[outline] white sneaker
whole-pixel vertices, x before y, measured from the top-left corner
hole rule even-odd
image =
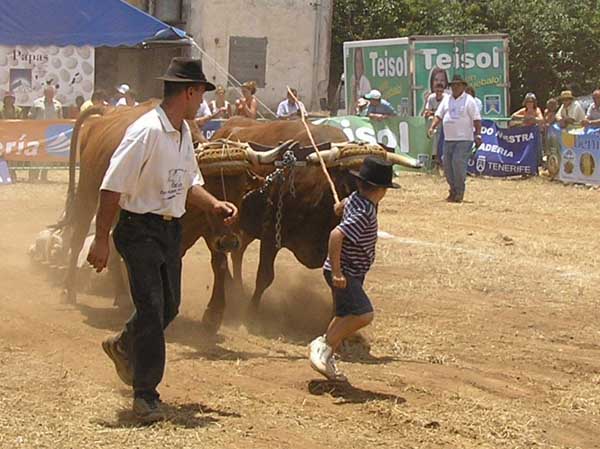
[[[323,375],[327,377],[327,362],[333,352],[331,347],[327,345],[326,340],[324,336],[320,336],[315,339],[311,342],[309,346],[310,350],[309,358],[311,367],[316,371]]]
[[[336,359],[332,354],[327,361],[326,366],[326,376],[330,381],[346,382],[348,381],[347,377],[337,368]]]

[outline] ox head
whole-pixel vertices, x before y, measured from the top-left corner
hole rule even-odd
[[[297,146],[296,142],[288,141],[274,148],[261,147],[228,141],[220,140],[201,145],[197,153],[197,161],[204,178],[206,190],[219,199],[230,202],[240,208],[243,196],[248,192],[262,186],[264,179],[255,173],[268,166],[273,166],[284,152]],[[240,248],[245,237],[242,232],[239,225],[225,226],[220,218],[208,215],[204,236],[207,243],[212,250],[223,252],[231,252]]]

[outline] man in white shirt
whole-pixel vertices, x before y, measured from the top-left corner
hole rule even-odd
[[[481,116],[477,105],[473,97],[465,92],[467,84],[459,75],[455,75],[451,83],[452,94],[445,97],[438,107],[433,121],[428,133],[431,138],[438,124],[443,123],[444,138],[443,151],[443,165],[446,178],[450,188],[449,195],[447,201],[460,203],[464,199],[467,163],[470,156],[474,140],[477,147],[481,146]]]
[[[600,90],[596,89],[592,94],[593,102],[588,108],[585,118],[582,123],[584,126],[591,127],[600,127]]]
[[[222,217],[227,226],[237,218],[237,208],[232,204],[218,200],[202,188],[203,180],[196,162],[190,129],[185,121],[193,119],[206,91],[216,88],[204,76],[200,60],[188,58],[173,58],[165,76],[158,78],[164,81],[164,99],[160,106],[145,114],[130,126],[112,157],[101,186],[99,205],[96,217],[96,234],[88,256],[88,262],[99,272],[106,268],[109,252],[109,232],[117,211],[121,209],[119,220],[113,234],[115,245],[125,262],[129,273],[131,294],[136,310],[121,333],[103,341],[102,346],[115,365],[117,373],[123,382],[134,387],[133,411],[145,423],[165,418],[156,387],[162,379],[165,363],[165,341],[164,330],[178,313],[181,287],[181,225],[178,219],[184,214],[186,200],[209,213]]]
[[[44,89],[44,96],[34,100],[32,107],[29,113],[29,118],[35,120],[46,120],[63,119],[63,109],[62,105],[55,97],[56,92],[55,87],[51,85],[47,85]]]
[[[121,84],[117,89],[117,91],[121,96],[116,103],[117,107],[123,106],[127,106],[132,107],[137,106],[139,103],[136,101],[134,93],[128,84]]]
[[[277,118],[282,119],[291,119],[300,117],[301,111],[303,111],[306,115],[306,110],[304,105],[301,101],[295,102],[294,97],[298,98],[297,89],[290,89],[293,94],[293,97],[288,91],[286,100],[284,100],[278,105],[277,114]]]
[[[556,115],[556,119],[560,127],[564,128],[571,125],[577,125],[584,121],[586,117],[583,109],[579,103],[575,100],[571,91],[567,90],[560,93],[560,99],[562,103]]]

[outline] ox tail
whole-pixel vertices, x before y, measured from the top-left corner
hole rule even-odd
[[[78,153],[81,160],[81,131],[85,121],[93,116],[104,115],[107,108],[103,106],[92,106],[84,111],[77,120],[74,125],[72,136],[70,143],[69,160],[69,180],[65,208],[62,216],[58,223],[50,227],[53,228],[61,228],[68,225],[72,220],[75,204],[74,206],[76,191],[76,168]]]

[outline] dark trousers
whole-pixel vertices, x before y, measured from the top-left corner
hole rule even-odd
[[[181,293],[181,259],[180,255],[181,225],[177,219],[166,221],[160,216],[151,214],[134,214],[123,210],[113,234],[116,248],[123,258],[128,270],[130,287],[135,310],[121,334],[120,343],[128,354],[133,367],[134,376],[133,385],[135,397],[158,398],[156,388],[163,378],[165,363],[165,341],[164,330],[178,313]]]

